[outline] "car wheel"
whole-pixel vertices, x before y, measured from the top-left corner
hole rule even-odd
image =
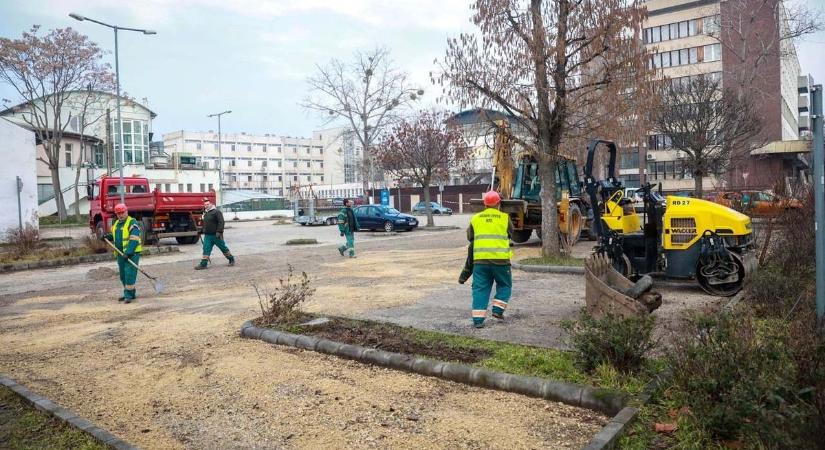
[[[394,229],[394,224],[390,221],[385,221],[383,228],[385,232],[392,232]]]
[[[326,221],[326,225],[333,225],[335,224],[335,220],[332,218],[327,218]]]
[[[440,215],[442,214],[440,210],[435,210],[434,209],[433,214]]]

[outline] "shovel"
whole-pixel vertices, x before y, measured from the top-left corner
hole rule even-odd
[[[155,292],[159,294],[163,292],[165,285],[163,281],[157,278],[152,276],[147,273],[131,260],[126,257],[123,252],[119,249],[111,242],[107,239],[104,239],[105,242],[120,255],[124,257],[128,263],[135,267],[140,273],[144,275],[151,280],[154,288]]]

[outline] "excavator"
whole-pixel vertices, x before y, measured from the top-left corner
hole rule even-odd
[[[746,280],[756,268],[756,262],[751,221],[749,217],[725,206],[699,199],[671,196],[663,198],[654,191],[656,184],[647,183],[641,189],[645,207],[641,215],[636,212],[632,200],[624,197],[624,186],[615,176],[617,147],[613,141],[594,139],[588,145],[584,177],[585,188],[593,209],[593,227],[598,238],[594,253],[606,256],[617,273],[632,280],[637,280],[646,274],[664,276],[668,278],[694,279],[705,292],[717,296],[732,296],[741,290]],[[593,174],[594,157],[599,148],[606,148],[609,153],[608,176],[603,180],[597,180]]]
[[[513,151],[514,145],[508,122],[504,120],[495,121],[497,131],[495,135],[492,159],[493,173],[493,187],[502,197],[501,210],[508,213],[514,226],[514,232],[512,239],[516,244],[528,241],[534,230],[541,240],[541,221],[542,213],[540,193],[541,187],[539,180],[539,163],[530,150],[514,155]],[[559,232],[571,246],[575,244],[583,233],[593,234],[589,226],[591,214],[589,205],[582,199],[582,192],[575,159],[563,157],[557,165],[556,188],[559,220]],[[477,207],[482,204],[480,199],[472,199],[470,204]]]

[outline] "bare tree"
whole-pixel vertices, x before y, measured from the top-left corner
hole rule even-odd
[[[75,163],[74,196],[74,207],[75,221],[80,223],[80,207],[79,182],[81,170],[87,157],[85,146],[86,142],[84,136],[87,129],[106,116],[106,104],[104,100],[114,88],[109,78],[102,78],[95,80],[98,84],[96,87],[91,84],[87,85],[87,89],[83,91],[79,91],[68,101],[73,109],[78,112],[78,118],[79,124],[78,129],[81,143],[78,157]]]
[[[20,113],[23,121],[33,129],[44,148],[46,157],[40,159],[50,169],[58,215],[61,220],[65,220],[67,215],[59,177],[59,161],[63,136],[73,116],[71,112],[64,109],[73,91],[84,89],[89,84],[98,84],[99,80],[111,79],[112,75],[107,64],[100,63],[103,53],[99,47],[85,36],[70,28],[52,30],[44,36],[38,36],[39,26],[35,25],[19,39],[0,38],[0,79],[13,87],[23,102]]]
[[[683,161],[686,170],[690,171],[694,179],[694,191],[696,196],[701,198],[703,191],[703,178],[708,175],[724,173],[730,166],[747,157],[752,149],[761,146],[761,142],[756,138],[761,128],[761,122],[749,97],[741,97],[731,89],[723,89],[717,79],[707,76],[690,77],[687,82],[669,83],[665,90],[661,108],[655,118],[654,129],[671,140],[673,149],[684,152],[686,156]]]
[[[447,124],[448,115],[443,112],[432,111],[421,113],[410,121],[402,120],[380,141],[376,148],[376,156],[380,168],[399,178],[406,178],[422,187],[426,207],[427,227],[434,226],[431,206],[430,187],[434,181],[445,180],[449,177],[450,172],[459,168],[466,159],[467,148],[457,127]]]
[[[364,192],[368,191],[373,172],[374,161],[373,144],[381,134],[399,118],[398,113],[423,94],[423,90],[410,88],[407,74],[397,69],[390,58],[390,51],[385,48],[377,48],[367,52],[356,52],[352,63],[348,64],[334,58],[325,66],[317,66],[317,74],[307,79],[311,91],[302,104],[305,108],[319,112],[325,116],[325,125],[342,119],[351,127],[362,148],[361,174]]]
[[[592,105],[607,98],[618,98],[627,85],[613,80],[637,80],[648,76],[646,50],[639,44],[642,21],[645,17],[645,9],[636,0],[475,0],[472,22],[479,27],[481,39],[475,34],[463,34],[458,38],[449,40],[446,58],[441,64],[441,73],[432,77],[445,88],[444,93],[462,106],[497,107],[514,116],[533,141],[526,146],[536,148],[542,188],[542,235],[555,237],[558,228],[555,170],[561,144],[575,130],[594,124],[599,119],[577,114],[586,105]],[[560,254],[558,239],[543,239],[542,250],[545,256]]]

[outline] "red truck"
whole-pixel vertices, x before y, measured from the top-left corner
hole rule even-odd
[[[214,205],[216,198],[215,191],[200,193],[162,193],[157,190],[151,191],[148,179],[140,177],[124,177],[125,201],[131,216],[140,221],[143,234],[143,242],[147,244],[155,243],[158,239],[174,237],[179,244],[193,244],[197,242],[202,229],[203,199],[207,197]],[[94,233],[101,237],[110,229],[115,218],[114,207],[120,200],[119,177],[102,177],[89,187],[88,195],[90,204],[89,225]]]

